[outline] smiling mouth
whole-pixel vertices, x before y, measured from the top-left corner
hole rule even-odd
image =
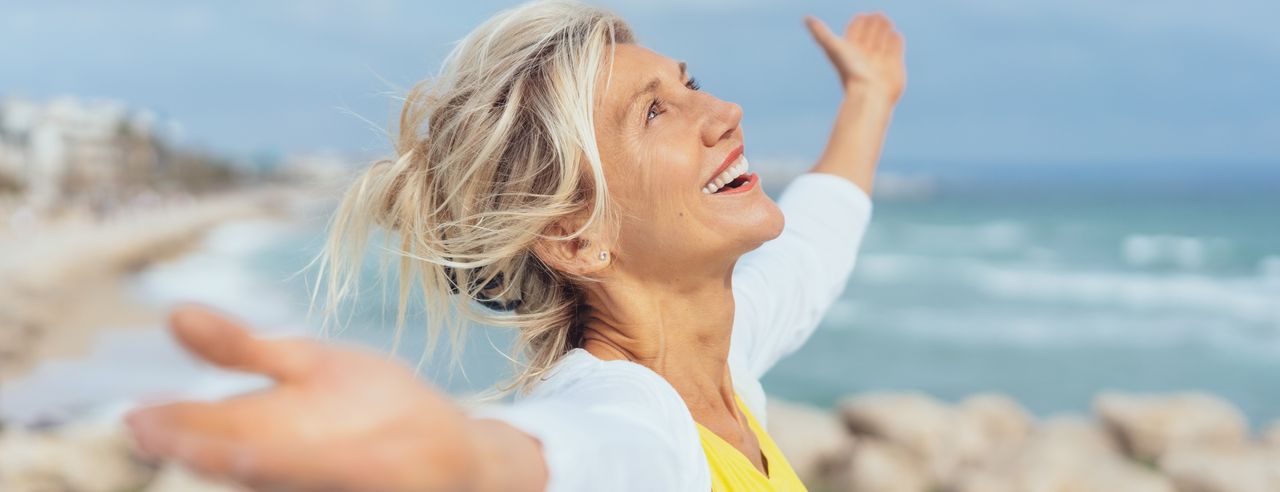
[[[751,174],[748,174],[749,164],[745,156],[739,156],[737,162],[727,168],[714,178],[704,185],[701,191],[705,194],[718,194],[729,190],[736,189],[751,181]]]

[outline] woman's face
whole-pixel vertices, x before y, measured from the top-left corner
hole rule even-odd
[[[782,233],[783,216],[774,202],[764,192],[753,170],[713,194],[703,191],[724,170],[743,165],[742,108],[695,88],[681,63],[635,44],[617,44],[610,79],[607,74],[599,78],[594,114],[596,134],[610,195],[621,212],[620,244],[608,245],[625,265],[653,273],[687,275],[731,266],[738,257]]]

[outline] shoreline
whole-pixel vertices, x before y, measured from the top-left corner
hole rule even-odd
[[[26,374],[42,360],[83,355],[97,332],[112,328],[155,325],[162,321],[162,313],[130,296],[126,284],[129,278],[153,266],[178,258],[192,251],[209,230],[232,221],[280,215],[287,190],[264,188],[203,197],[158,208],[139,208],[102,222],[74,220],[11,227],[0,233],[0,321],[0,383]]]
[[[186,354],[164,328],[164,309],[172,302],[218,296],[217,274],[235,266],[237,250],[253,246],[261,236],[295,223],[315,201],[311,189],[300,187],[262,187],[174,202],[157,207],[131,209],[102,222],[75,219],[0,229],[0,350],[0,490],[26,491],[45,490],[104,491],[130,490],[227,492],[240,489],[213,484],[174,465],[150,463],[143,459],[126,432],[122,416],[144,400],[209,399],[251,390],[268,382],[264,378],[216,370]],[[295,325],[263,329],[272,334],[298,329]],[[192,279],[193,268],[203,275]]]

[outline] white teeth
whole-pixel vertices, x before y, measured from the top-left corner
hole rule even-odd
[[[740,176],[746,173],[749,168],[749,164],[745,156],[741,156],[738,163],[727,168],[720,174],[714,178],[702,189],[703,193],[709,194],[713,194],[725,185]]]

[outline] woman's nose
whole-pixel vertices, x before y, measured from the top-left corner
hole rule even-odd
[[[715,146],[722,140],[731,136],[739,127],[742,117],[742,109],[738,104],[710,97],[709,110],[710,116],[703,127],[702,135],[705,145],[709,147]]]

